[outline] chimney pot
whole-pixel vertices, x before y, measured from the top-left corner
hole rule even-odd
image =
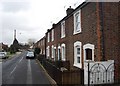
[[[54,22],[52,25],[53,29],[56,25]]]
[[[66,11],[67,16],[68,15],[70,14],[74,11],[73,7],[72,9],[70,5],[69,7]]]

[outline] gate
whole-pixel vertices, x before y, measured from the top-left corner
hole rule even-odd
[[[86,62],[85,66],[84,67],[84,75],[85,73],[84,78],[84,83],[90,85],[95,84],[93,85],[98,84],[103,84],[114,83],[114,61],[112,60],[108,61],[96,62]]]

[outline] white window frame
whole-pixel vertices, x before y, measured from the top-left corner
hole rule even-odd
[[[65,36],[65,22],[64,20],[61,24],[61,38],[64,38]]]
[[[41,46],[39,41],[38,46]]]
[[[51,50],[51,57],[54,58],[54,45],[52,45]]]
[[[50,47],[48,45],[46,50],[47,52],[47,60],[49,58],[50,54]]]
[[[56,58],[56,47],[54,45],[54,49],[53,53],[54,61]]]
[[[66,51],[64,42],[61,46],[61,60],[64,61],[66,60],[66,52],[64,51]]]
[[[41,41],[41,47],[42,45],[42,39]]]
[[[58,60],[60,60],[61,56],[61,48],[62,47],[58,46]],[[60,50],[60,51],[59,52],[59,50]]]
[[[54,29],[52,29],[52,41],[54,41]]]
[[[94,61],[94,50],[95,46],[92,44],[88,44],[90,43],[86,44],[83,46],[84,54],[84,61]],[[85,50],[87,49],[92,49],[92,60],[86,60],[86,51]]]
[[[80,41],[76,41],[74,44],[74,66],[80,68],[82,68],[82,46],[81,48],[82,44]],[[80,50],[80,54],[78,55],[77,53],[77,49],[79,46]],[[79,56],[80,58],[80,63],[77,62],[77,57]]]
[[[81,10],[80,10],[76,12],[75,11],[74,18],[74,33],[72,34],[77,34],[81,32]],[[78,19],[75,18],[78,16]],[[75,21],[78,20],[77,22]],[[78,29],[77,27],[78,25]]]
[[[50,33],[48,33],[47,40],[49,43],[50,41]]]
[[[42,40],[42,44],[44,45],[44,40]]]
[[[41,55],[42,53],[42,48],[40,53]]]
[[[45,56],[45,49],[43,49],[43,53]]]

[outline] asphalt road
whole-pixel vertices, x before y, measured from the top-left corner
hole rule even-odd
[[[2,84],[6,86],[7,85],[16,85],[14,86],[21,85],[37,85],[42,86],[48,84],[46,85],[50,85],[50,83],[48,79],[45,74],[45,71],[40,66],[35,59],[26,59],[26,52],[22,52],[21,54],[17,55],[13,58],[9,60],[3,61],[2,64]]]
[[[0,86],[2,85],[2,62],[0,62]]]

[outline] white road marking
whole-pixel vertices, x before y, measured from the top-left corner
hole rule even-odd
[[[32,73],[31,68],[30,59],[29,58],[28,63],[27,76],[27,84],[32,84]]]
[[[17,64],[11,72],[10,75],[16,70],[17,66]]]
[[[10,75],[16,70],[17,66],[17,64],[11,72]],[[20,63],[23,59],[23,57],[22,57],[18,63]]]
[[[23,57],[22,57],[19,62],[20,63],[23,59]]]

